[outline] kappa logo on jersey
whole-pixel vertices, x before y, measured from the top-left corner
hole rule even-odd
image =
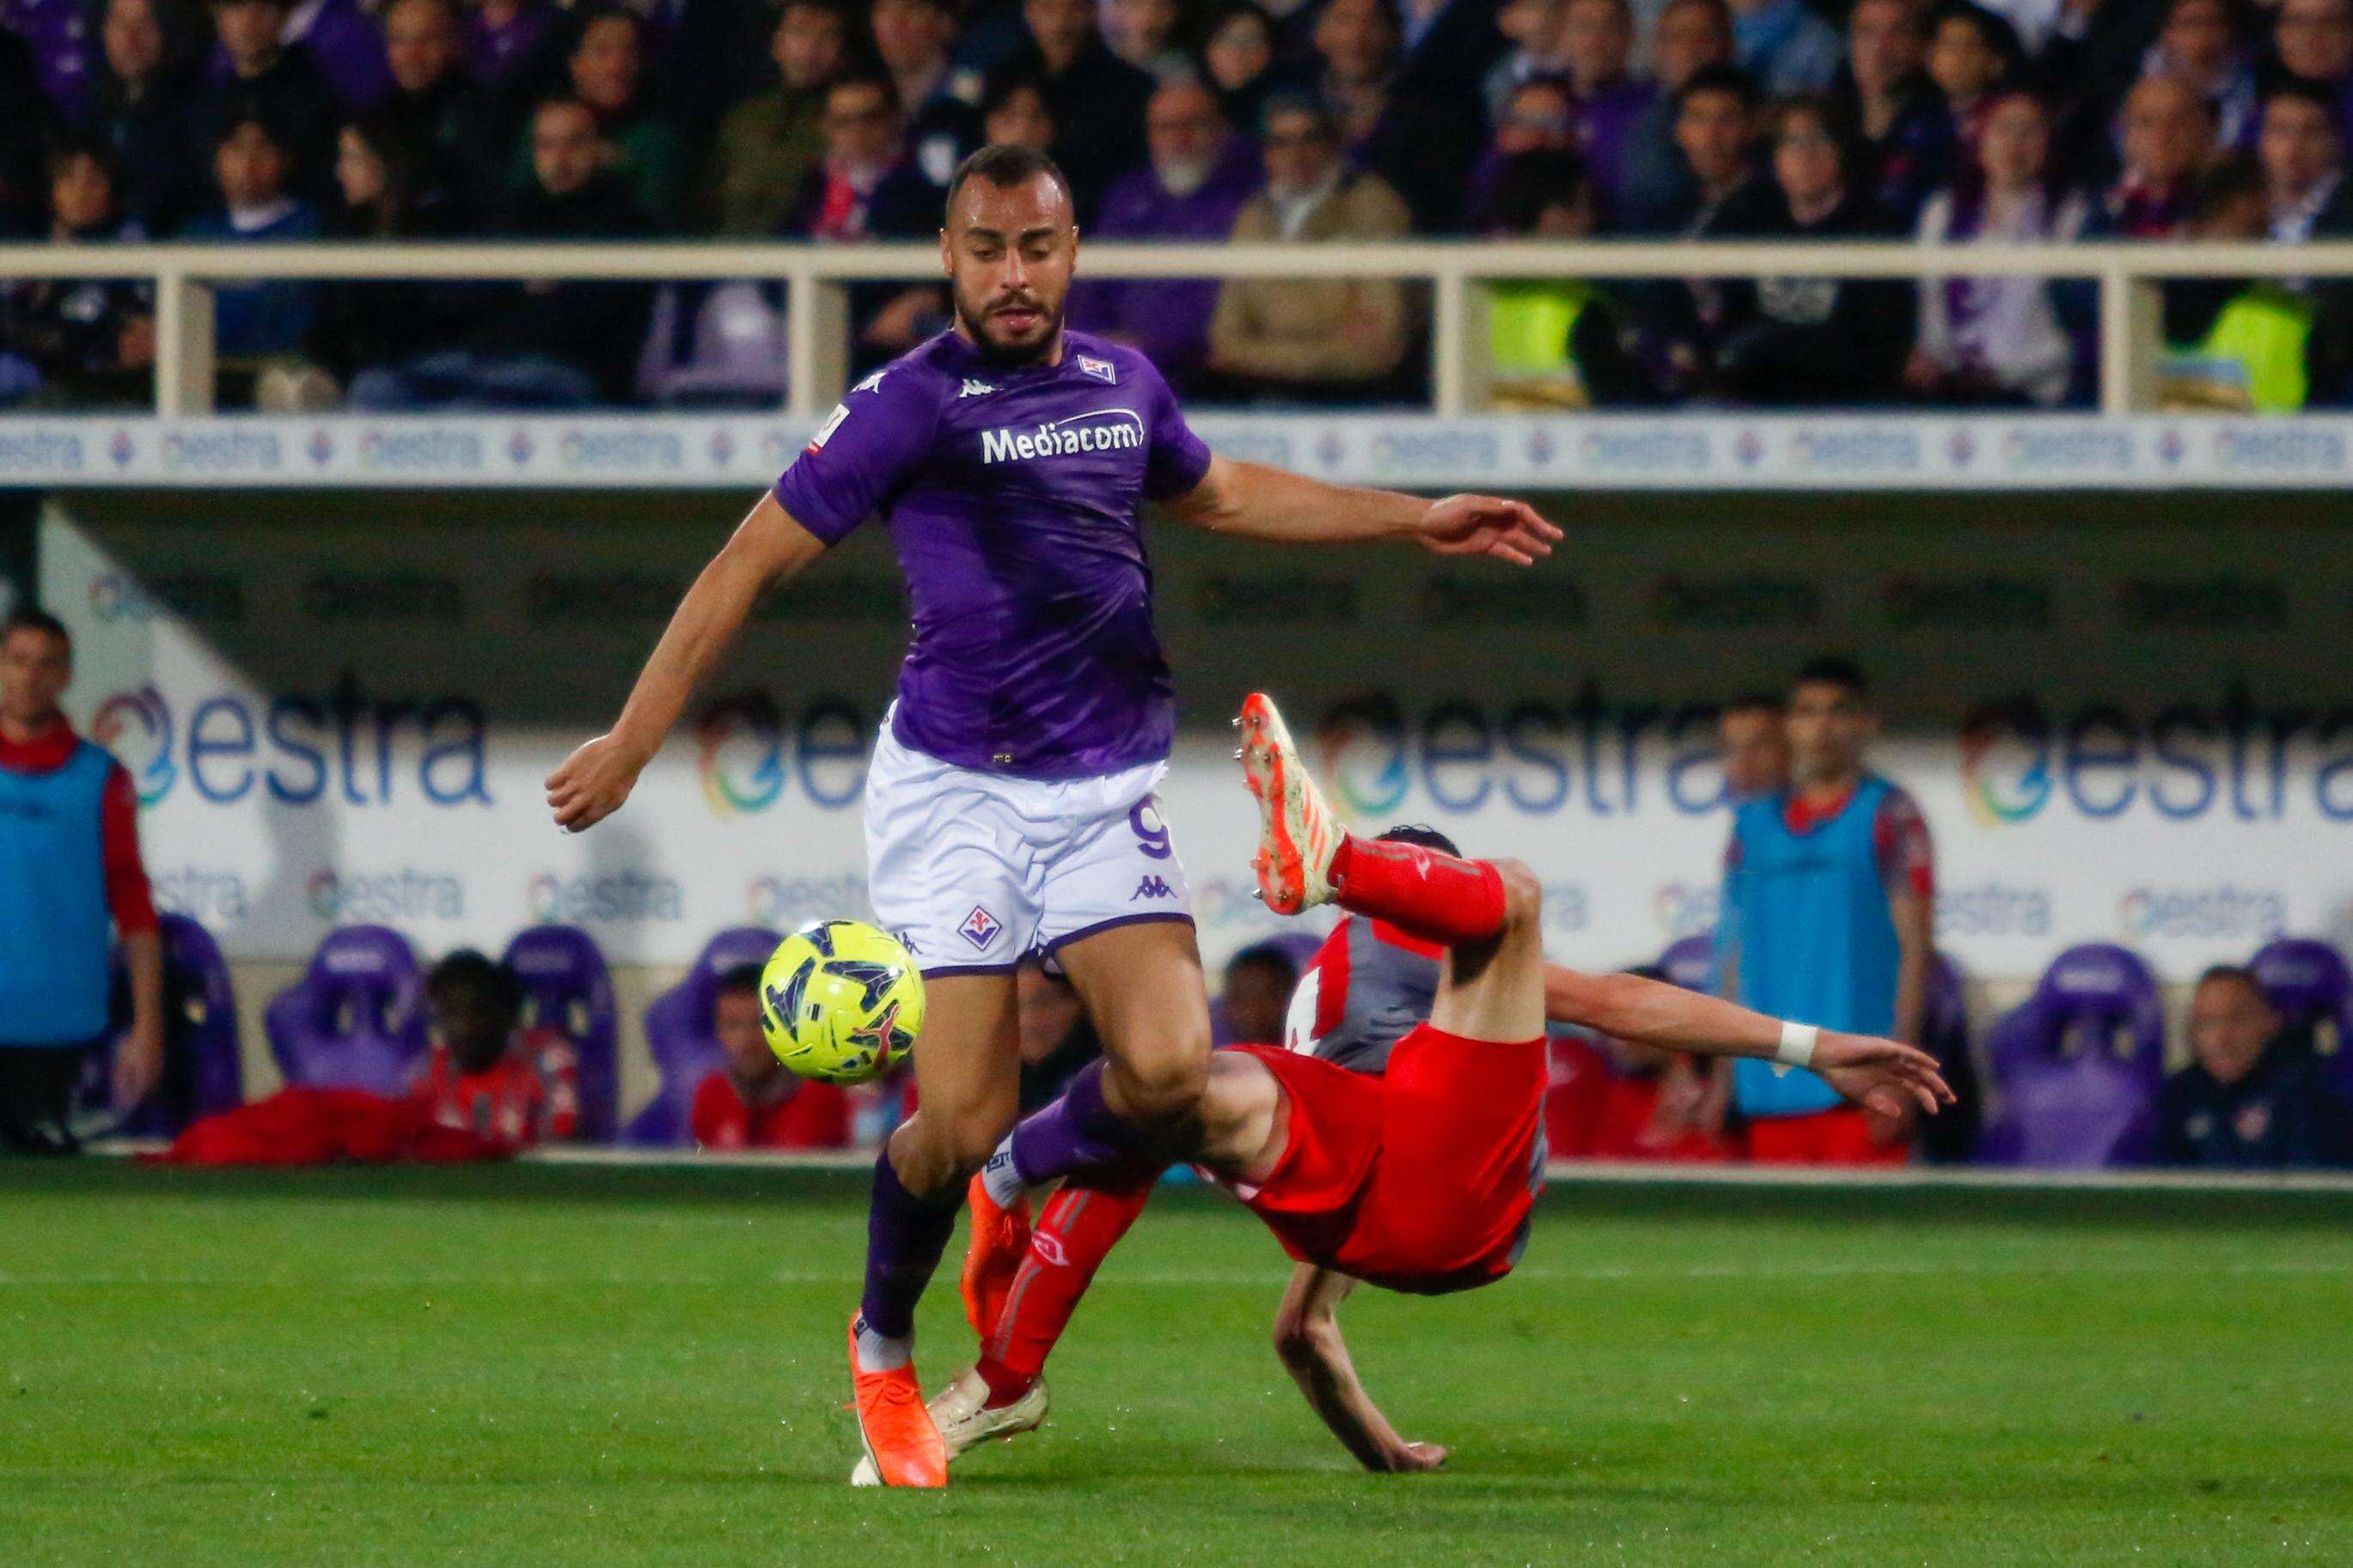
[[[1113,364],[1106,361],[1080,353],[1077,357],[1077,364],[1082,373],[1110,384],[1116,384],[1116,373]]]
[[[993,386],[973,378],[964,378],[958,395],[959,399],[978,396],[992,395],[998,390]]]
[[[887,365],[860,381],[852,389],[853,393],[878,391],[889,370]]]
[[[976,905],[956,930],[977,949],[986,949],[1001,929],[1001,922],[983,907]]]
[[[1142,448],[1146,443],[1142,417],[1129,409],[1114,408],[1093,411],[1020,430],[1000,427],[982,432],[982,461],[987,464],[1108,450]]]
[[[1149,873],[1141,879],[1137,889],[1131,896],[1131,901],[1147,899],[1158,900],[1175,898],[1174,889],[1163,877]]]

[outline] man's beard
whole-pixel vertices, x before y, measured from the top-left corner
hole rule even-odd
[[[1025,366],[1041,362],[1050,355],[1060,340],[1063,317],[1062,309],[1048,309],[1042,301],[1033,302],[1046,328],[1032,343],[1008,344],[991,337],[987,330],[988,316],[971,312],[959,294],[953,302],[957,321],[984,357],[1006,366]]]

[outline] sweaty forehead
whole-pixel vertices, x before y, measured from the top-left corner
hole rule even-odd
[[[1068,195],[1060,182],[1043,174],[1012,186],[999,186],[984,178],[972,178],[958,191],[948,213],[946,226],[952,237],[976,228],[1011,237],[1041,229],[1064,229],[1074,224],[1074,214]]]

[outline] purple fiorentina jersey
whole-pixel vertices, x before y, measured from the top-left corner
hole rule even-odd
[[[894,732],[903,744],[958,766],[1045,780],[1107,774],[1168,755],[1174,729],[1172,682],[1151,622],[1151,578],[1138,521],[1142,501],[1178,496],[1200,483],[1211,454],[1186,426],[1168,386],[1141,353],[1068,331],[1060,365],[1002,368],[952,331],[931,340],[856,385],[774,488],[780,505],[828,545],[875,515],[888,527],[908,583],[915,634],[901,672]]]

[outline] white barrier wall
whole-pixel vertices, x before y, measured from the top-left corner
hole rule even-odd
[[[2353,536],[2335,526],[2333,497],[1545,497],[1573,531],[1558,558],[1530,574],[1398,554],[1290,552],[1158,531],[1159,602],[1187,723],[1166,801],[1214,960],[1274,926],[1246,896],[1252,822],[1219,720],[1252,684],[1282,696],[1360,822],[1432,821],[1476,853],[1517,854],[1542,870],[1556,954],[1597,966],[1634,961],[1711,921],[1725,823],[1711,705],[1824,650],[1855,651],[1881,681],[1891,717],[1880,764],[1919,795],[1938,839],[1941,942],[1982,977],[2023,978],[2070,941],[2126,941],[2177,980],[2281,931],[2353,932]],[[748,495],[90,493],[53,500],[41,525],[41,597],[73,624],[82,649],[72,711],[121,754],[141,784],[147,857],[164,902],[204,918],[240,960],[296,958],[334,921],[386,921],[434,952],[464,941],[493,947],[535,919],[580,922],[623,964],[680,963],[718,926],[864,911],[860,772],[905,631],[895,571],[881,538],[858,538],[766,606],[735,661],[617,819],[575,838],[549,825],[539,781],[569,747],[607,721],[681,588]]]

